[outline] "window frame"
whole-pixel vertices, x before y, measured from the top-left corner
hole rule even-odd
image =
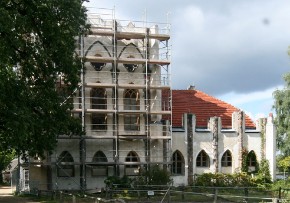
[[[181,152],[177,150],[177,151],[174,152],[172,156],[172,162],[171,173],[174,175],[184,175],[185,169],[185,165],[184,158]]]
[[[74,160],[71,154],[67,151],[63,151],[60,155],[57,160],[57,177],[74,177],[75,175],[75,171]],[[72,163],[70,164],[62,164],[62,162],[65,163]]]
[[[92,167],[91,171],[91,175],[92,177],[103,176],[107,176],[108,174],[108,166],[104,165],[93,165]],[[93,164],[95,163],[102,162],[108,162],[106,155],[101,151],[100,150],[95,153],[93,158],[92,161]]]
[[[124,110],[140,111],[140,104],[139,91],[135,89],[126,89],[124,92]],[[124,130],[129,131],[140,131],[140,115],[134,114],[127,114],[125,115],[124,116]]]
[[[221,159],[221,166],[224,167],[232,167],[232,153],[228,150],[226,150],[223,155]]]
[[[210,167],[210,159],[207,153],[203,150],[201,150],[197,156],[196,159],[196,167]]]

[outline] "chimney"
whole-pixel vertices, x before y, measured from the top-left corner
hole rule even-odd
[[[187,89],[188,90],[195,90],[195,85],[193,84],[194,85],[189,85]]]

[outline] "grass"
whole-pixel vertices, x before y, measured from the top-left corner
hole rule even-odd
[[[168,193],[167,195],[165,190],[154,190],[154,196],[148,196],[146,189],[139,191],[127,189],[120,189],[110,194],[103,193],[85,196],[75,193],[76,202],[94,202],[95,198],[108,199],[122,199],[128,202],[160,202],[163,198],[166,203],[169,199]],[[214,198],[214,188],[205,189],[207,188],[196,188],[186,187],[181,190],[176,188],[172,188],[170,192],[170,202],[213,202]],[[218,202],[243,202],[244,199],[246,199],[245,194],[245,190],[237,188],[218,188]],[[260,190],[253,188],[249,188],[247,202],[251,203],[258,202],[268,202],[271,200],[263,200],[263,198],[268,198],[277,197],[277,191],[270,191]],[[64,203],[73,201],[73,195],[64,194],[55,196],[49,195],[43,195],[39,197],[34,195],[23,194],[22,197],[37,201],[44,203],[54,203],[59,202],[61,196]],[[57,200],[53,200],[54,197]]]

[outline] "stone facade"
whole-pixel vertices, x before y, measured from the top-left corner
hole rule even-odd
[[[272,115],[267,118],[267,123],[263,130],[258,122],[255,130],[251,129],[249,130],[245,128],[245,121],[243,116],[243,112],[235,112],[233,115],[232,129],[225,129],[221,128],[221,119],[217,117],[210,118],[206,129],[196,128],[196,119],[194,114],[184,114],[183,120],[187,121],[182,128],[174,128],[172,136],[172,153],[178,151],[184,159],[183,166],[185,170],[180,174],[173,174],[174,185],[186,185],[191,183],[191,179],[189,177],[195,174],[210,173],[232,173],[241,171],[241,152],[244,148],[249,152],[254,152],[257,162],[261,161],[263,152],[262,143],[262,137],[261,132],[265,132],[266,148],[265,158],[269,161],[272,178],[275,179],[275,155],[276,151],[275,144],[275,128]],[[187,156],[188,152],[188,148],[192,150],[193,160]],[[249,171],[254,170],[254,165],[249,166]],[[202,151],[208,156],[200,156]],[[230,156],[224,157],[228,151]],[[191,132],[193,132],[192,138],[189,139]],[[201,157],[204,160],[200,160]]]
[[[197,120],[195,114],[182,111],[183,121],[183,126],[172,126],[172,109],[176,100],[172,99],[170,81],[170,66],[168,41],[171,37],[159,26],[155,25],[144,27],[144,23],[139,26],[135,23],[129,22],[124,26],[116,20],[103,20],[98,16],[91,19],[92,26],[91,35],[79,38],[80,44],[79,55],[85,60],[82,71],[80,88],[73,99],[74,106],[73,115],[82,119],[85,135],[77,135],[70,137],[60,135],[57,146],[53,153],[44,160],[37,160],[31,159],[29,163],[22,163],[20,173],[20,190],[30,190],[34,188],[45,190],[86,190],[106,187],[104,181],[109,176],[124,176],[135,177],[152,166],[157,165],[171,172],[175,185],[185,185],[193,183],[194,175],[209,172],[233,173],[241,169],[241,155],[243,148],[254,152],[258,162],[263,155],[270,161],[271,171],[274,179],[275,169],[275,127],[272,121],[272,117],[268,118],[266,128],[260,129],[258,125],[257,130],[248,130],[245,125],[245,117],[243,112],[235,112],[232,116],[232,129],[224,129],[221,124],[222,120],[219,116],[209,117],[208,128],[200,128],[196,126]],[[266,153],[262,152],[262,140],[265,140]],[[262,130],[265,134],[265,139],[261,139]]]

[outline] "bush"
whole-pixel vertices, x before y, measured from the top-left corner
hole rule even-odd
[[[197,186],[207,186],[226,187],[235,187],[239,186],[242,187],[246,187],[255,185],[255,183],[251,177],[245,173],[226,174],[218,173],[215,174],[211,173],[205,173],[201,175],[198,175],[194,183]]]
[[[104,184],[105,183],[107,188],[113,188],[111,187],[120,188],[127,188],[131,187],[132,180],[127,176],[124,176],[121,178],[117,176],[108,176],[110,177],[106,177],[108,178],[104,180]]]
[[[141,175],[134,179],[134,183],[137,185],[167,185],[172,182],[172,179],[170,177],[170,173],[166,170],[162,169],[157,165],[153,166],[152,166],[150,170],[146,171],[144,171]]]

